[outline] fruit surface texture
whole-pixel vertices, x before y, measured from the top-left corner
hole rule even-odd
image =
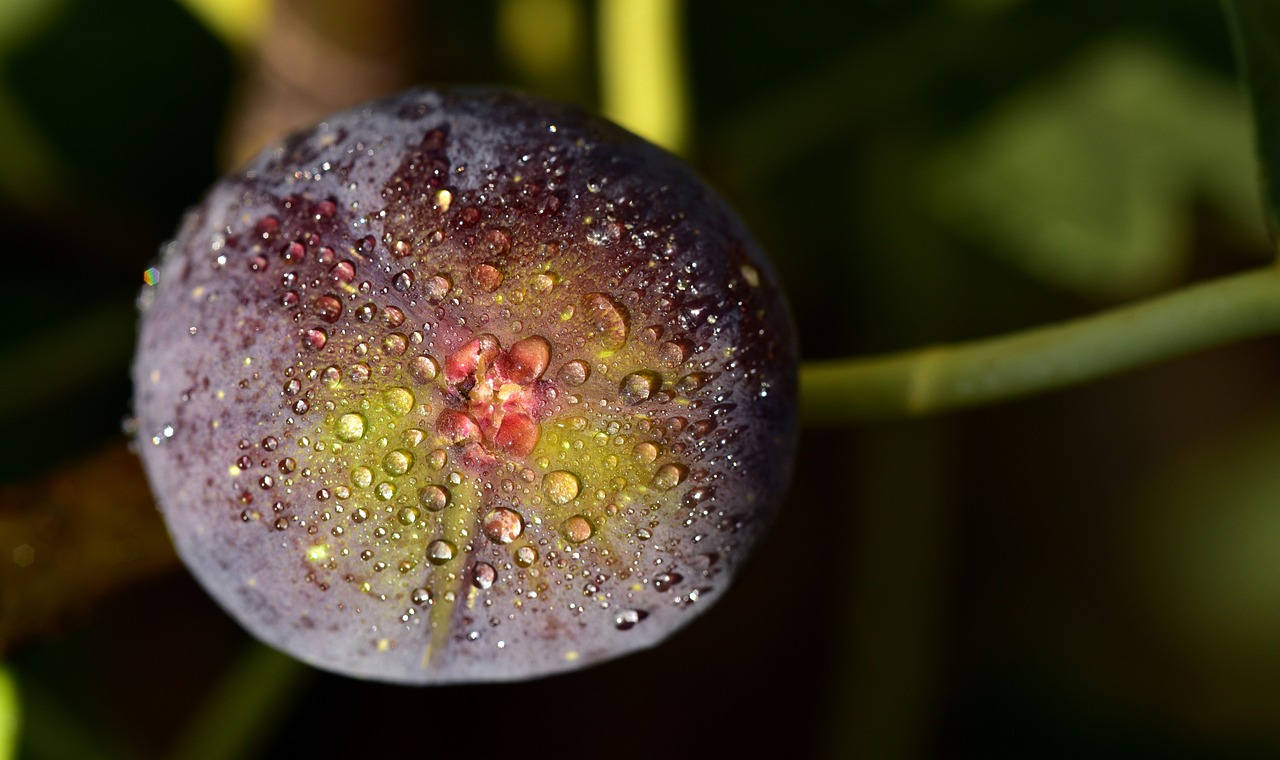
[[[416,91],[344,112],[280,142],[213,187],[148,274],[134,375],[139,449],[178,552],[207,591],[255,636],[315,666],[354,676],[403,683],[516,680],[575,668],[656,644],[719,598],[770,521],[788,484],[795,441],[796,352],[793,327],[772,269],[739,220],[690,170],[661,149],[578,109],[493,90]]]

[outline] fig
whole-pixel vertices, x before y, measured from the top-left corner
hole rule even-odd
[[[796,351],[793,324],[772,268],[737,216],[679,160],[605,120],[573,107],[492,90],[414,91],[346,111],[283,140],[214,185],[147,273],[134,378],[140,456],[178,552],[203,587],[253,635],[309,664],[356,677],[412,684],[526,679],[576,668],[651,646],[695,617],[722,594],[779,506],[790,475],[796,434]]]

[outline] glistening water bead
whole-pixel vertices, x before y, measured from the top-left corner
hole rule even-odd
[[[796,358],[792,324],[771,267],[737,218],[693,173],[664,151],[577,109],[494,91],[416,91],[347,111],[286,139],[213,187],[145,278],[140,346],[134,369],[141,455],[179,553],[206,589],[254,635],[318,667],[365,678],[417,684],[522,679],[572,669],[654,645],[720,597],[777,508],[789,478],[795,435]]]

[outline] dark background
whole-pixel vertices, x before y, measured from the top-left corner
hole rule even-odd
[[[239,36],[168,0],[15,0],[0,11],[0,265],[4,276],[0,362],[0,649],[22,693],[21,757],[157,758],[237,721],[255,726],[243,751],[262,757],[352,752],[364,756],[725,756],[778,745],[795,757],[1268,757],[1280,755],[1280,408],[1280,344],[1274,338],[1217,349],[1071,390],[935,419],[804,430],[793,493],[753,562],[718,607],[657,649],[579,673],[524,684],[418,689],[363,683],[293,667],[258,648],[212,604],[174,560],[136,464],[124,448],[136,292],[159,247],[218,172],[291,126],[409,84],[500,83],[594,106],[598,100],[594,4],[577,0],[283,2]],[[690,161],[736,205],[771,255],[792,298],[806,360],[867,354],[990,335],[1080,315],[1267,261],[1245,106],[1219,6],[1199,0],[886,0],[846,3],[686,2],[683,46],[693,123]],[[539,50],[560,29],[567,43]]]

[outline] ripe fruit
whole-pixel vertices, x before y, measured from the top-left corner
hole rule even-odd
[[[141,454],[179,552],[206,589],[256,636],[316,666],[351,675],[407,683],[512,680],[567,670],[656,643],[720,595],[776,508],[787,482],[795,434],[795,348],[789,314],[767,263],[736,217],[677,160],[613,125],[568,107],[494,91],[416,91],[340,114],[265,151],[243,170],[222,180],[187,218],[146,289],[135,381]]]

